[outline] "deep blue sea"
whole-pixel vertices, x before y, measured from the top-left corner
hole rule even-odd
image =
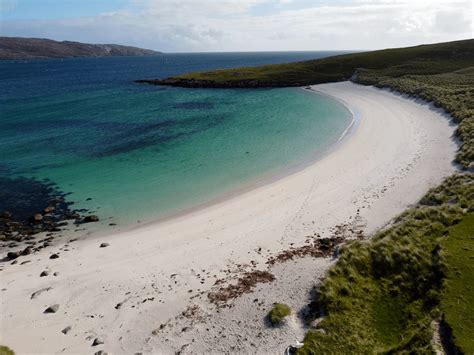
[[[77,58],[65,59],[0,61],[0,182],[21,177],[50,182],[67,195],[76,208],[84,208],[99,215],[104,225],[112,222],[122,226],[166,216],[210,201],[263,178],[267,178],[320,153],[336,142],[351,121],[351,115],[345,107],[333,99],[298,88],[231,90],[174,88],[133,83],[137,79],[162,78],[191,71],[307,60],[337,54],[333,52],[270,52],[256,53],[168,54],[152,57]],[[11,209],[5,202],[0,202],[0,210]],[[10,187],[5,185],[1,187],[5,193]]]

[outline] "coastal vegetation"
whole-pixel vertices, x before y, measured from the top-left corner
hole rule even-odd
[[[1,346],[0,344],[0,355],[14,355],[14,353],[11,349],[6,346]]]
[[[343,246],[340,258],[318,290],[316,298],[311,305],[313,319],[320,318],[315,327],[307,333],[303,347],[297,351],[301,354],[334,353],[433,353],[436,346],[446,346],[450,352],[473,353],[474,345],[470,333],[474,327],[474,291],[472,283],[474,275],[473,263],[474,253],[474,179],[472,172],[474,161],[474,39],[438,44],[351,54],[303,62],[187,74],[163,80],[145,80],[149,83],[189,87],[272,87],[299,86],[347,80],[390,89],[413,98],[426,100],[447,112],[458,126],[456,132],[460,145],[456,161],[464,171],[448,178],[438,187],[428,192],[418,205],[402,214],[388,227],[378,233],[369,241],[355,241]],[[435,332],[441,336],[441,344],[437,344]]]
[[[465,335],[466,329],[471,329],[474,301],[473,293],[460,289],[470,284],[467,280],[472,274],[472,262],[474,243],[473,235],[474,227],[474,177],[470,174],[459,174],[449,178],[439,187],[429,192],[415,208],[407,211],[394,221],[393,226],[376,234],[369,242],[357,241],[342,247],[340,259],[320,288],[312,306],[314,319],[326,314],[313,331],[309,331],[305,339],[305,345],[299,352],[303,354],[344,352],[361,353],[410,352],[419,353],[432,352],[433,322],[439,322],[443,314],[448,326],[452,328],[454,344],[466,352],[462,345],[471,339]],[[456,248],[464,248],[465,256],[458,256]],[[465,318],[460,317],[460,311],[469,315]],[[462,303],[458,303],[457,298],[462,298]],[[455,320],[452,326],[449,320]]]
[[[268,318],[272,325],[277,326],[275,325],[281,324],[285,317],[286,317],[291,314],[291,310],[289,306],[285,304],[279,303],[275,303],[268,315]]]

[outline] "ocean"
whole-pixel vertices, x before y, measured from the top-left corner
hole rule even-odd
[[[220,68],[278,63],[319,58],[338,52],[269,52],[263,53],[216,53],[170,54],[153,57],[80,58],[6,61],[0,62],[0,211],[7,210],[14,212],[34,203],[36,184],[40,183],[64,194],[73,208],[99,215],[101,228],[113,228],[108,225],[131,226],[175,214],[220,198],[243,188],[279,175],[288,169],[318,156],[335,144],[351,122],[351,114],[342,104],[326,96],[298,88],[258,89],[188,89],[156,86],[134,83],[136,79],[163,78],[181,73]]]

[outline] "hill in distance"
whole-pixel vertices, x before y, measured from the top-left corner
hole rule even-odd
[[[81,57],[96,57],[119,56],[152,56],[161,54],[161,52],[129,46],[113,44],[91,44],[69,41],[56,41],[48,39],[15,37],[0,37],[0,59],[6,60],[17,59],[52,58]]]

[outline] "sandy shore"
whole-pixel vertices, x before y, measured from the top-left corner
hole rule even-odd
[[[457,147],[452,139],[454,129],[447,117],[429,105],[404,98],[386,91],[345,82],[316,86],[312,88],[343,101],[361,120],[352,134],[326,156],[301,171],[222,202],[174,219],[106,237],[82,239],[21,258],[15,266],[4,262],[0,273],[1,289],[0,344],[8,345],[18,353],[94,353],[101,350],[111,353],[160,353],[216,351],[269,352],[283,351],[286,345],[302,337],[304,329],[295,312],[287,326],[277,329],[266,328],[263,318],[273,302],[288,302],[296,311],[307,302],[310,288],[334,261],[326,258],[305,258],[268,268],[264,263],[270,255],[294,245],[302,245],[307,237],[316,234],[327,236],[335,226],[351,222],[369,234],[383,226],[410,205],[416,203],[424,193],[454,171],[452,162]],[[233,308],[216,309],[206,297],[217,279],[228,278],[250,269],[270,270],[276,277],[276,281],[258,286],[254,294],[248,294],[232,302]],[[60,305],[57,313],[43,314],[44,309],[55,304]],[[95,338],[102,340],[104,344],[91,346]],[[49,276],[39,277],[42,270],[50,270]],[[59,253],[59,259],[48,259],[51,253]],[[51,288],[32,298],[34,291]],[[65,335],[61,331],[69,325],[72,329]],[[99,248],[101,242],[107,242],[111,246]]]

